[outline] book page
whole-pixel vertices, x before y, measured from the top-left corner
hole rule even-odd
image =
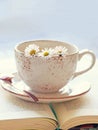
[[[39,126],[41,130],[41,128],[45,129],[49,127],[50,125],[50,128],[54,130],[55,127],[56,129],[56,123],[57,125],[55,117],[52,112],[48,104],[34,103],[22,100],[9,94],[10,93],[6,93],[0,86],[0,129],[8,130],[14,128],[12,127],[16,127],[17,129],[15,130],[18,130],[17,126],[18,127],[19,126],[20,128],[24,127],[23,125],[24,123],[28,125],[29,123],[29,126],[24,126],[26,127],[24,128],[28,127],[30,130],[30,128],[34,128],[34,126],[32,125],[33,127],[30,127],[30,123],[36,124],[36,123],[40,125],[40,126],[37,125],[38,128]],[[46,128],[42,128],[44,124],[47,126],[44,126]],[[21,122],[20,127],[18,124]],[[7,126],[11,126],[10,128]],[[10,124],[12,125],[9,125]],[[36,126],[35,127],[36,129]]]
[[[2,104],[0,107],[0,119],[3,119],[3,115],[4,117],[5,118],[12,118],[11,115],[12,114],[16,112],[16,113],[20,112],[18,113],[23,113],[25,112],[26,114],[26,111],[28,116],[29,114],[28,118],[29,116],[33,117],[45,117],[54,118],[52,115],[49,105],[47,104],[36,103],[30,102],[23,100],[20,99],[11,95],[7,93],[0,87],[0,104]],[[32,113],[34,115],[32,116],[28,113]],[[20,118],[16,116],[19,116],[17,115],[16,115],[15,118]],[[7,114],[7,115],[5,114],[6,112]],[[9,115],[11,116],[8,116]]]
[[[91,84],[91,89],[87,94],[83,96],[78,99],[73,100],[71,101],[55,104],[54,103],[54,108],[56,112],[61,128],[69,128],[73,126],[85,123],[98,123],[98,78],[97,80],[98,74],[98,62],[96,62],[96,64],[92,70],[80,77],[80,78],[90,82],[92,85]],[[83,87],[85,87],[84,85]],[[75,119],[76,117],[76,121]],[[85,116],[87,117],[84,117]]]
[[[10,93],[6,93],[6,91],[4,91],[1,87],[0,85],[0,104],[3,104],[0,107],[0,114],[6,113],[19,112],[25,111],[34,112],[34,116],[37,117],[41,116],[50,117],[54,118],[51,113],[51,111],[48,105],[49,104],[37,104],[30,102],[29,102],[22,100],[10,95]],[[16,67],[14,59],[0,59],[0,75],[4,74],[3,73],[7,74],[5,73],[10,73],[18,71],[16,69]],[[1,119],[1,115],[0,117]],[[11,119],[11,116],[10,117]]]
[[[0,86],[0,130],[7,130],[14,129],[15,126],[15,130],[25,129],[29,129],[33,128],[42,130],[46,130],[48,128],[55,130],[57,123],[54,115],[51,110],[51,109],[48,104],[35,103],[26,101],[14,96],[7,92]],[[5,60],[0,61],[0,73],[7,73],[16,72],[15,67],[14,59],[13,62],[11,59],[7,59]]]

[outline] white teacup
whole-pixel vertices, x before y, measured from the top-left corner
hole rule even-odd
[[[17,70],[20,77],[33,91],[38,92],[45,93],[56,92],[58,91],[62,88],[71,80],[75,77],[80,75],[88,71],[94,66],[96,58],[92,51],[86,50],[84,50],[80,52],[79,52],[78,48],[74,45],[66,42],[55,41],[47,40],[37,40],[35,41],[30,41],[18,44],[15,48],[15,55]],[[47,52],[44,56],[38,55],[28,56],[25,54],[25,50],[28,46],[33,44],[39,46],[40,50],[46,48],[52,48],[49,50],[53,49],[57,46],[61,46],[67,48],[67,52],[64,54],[60,54],[61,52],[57,55],[54,54],[53,50],[52,50],[53,56],[52,54],[47,56]],[[77,64],[80,59],[86,55],[89,55],[91,58],[90,65],[88,65],[87,69],[81,70],[83,71],[76,72]]]

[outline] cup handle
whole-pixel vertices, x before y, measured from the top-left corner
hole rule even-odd
[[[85,69],[78,72],[75,72],[73,76],[73,78],[74,78],[88,71],[94,66],[96,59],[96,58],[93,52],[88,50],[83,50],[79,52],[79,59],[77,60],[82,60],[80,59],[84,57],[82,56],[89,55],[90,56],[92,60],[90,66],[89,64],[88,68]]]

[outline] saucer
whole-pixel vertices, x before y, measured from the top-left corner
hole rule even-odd
[[[76,81],[76,79],[72,81],[67,85],[57,92],[55,93],[45,93],[47,94],[34,92],[31,90],[30,90],[29,86],[26,85],[19,77],[17,73],[14,73],[12,77],[10,77],[0,78],[2,80],[1,85],[4,90],[10,94],[24,100],[33,102],[42,103],[54,103],[67,101],[72,100],[78,98],[79,98],[87,93],[91,88],[91,84],[88,82],[82,81],[77,79]]]

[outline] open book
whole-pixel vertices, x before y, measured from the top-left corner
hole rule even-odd
[[[98,79],[97,81],[98,73],[98,63],[96,63],[95,67],[89,72],[80,77],[89,81],[93,84],[91,89],[87,94],[82,97],[81,98],[70,101],[59,103],[51,104],[53,103],[48,104],[34,103],[25,101],[15,97],[5,92],[0,86],[0,130],[27,130],[25,129],[31,130],[29,129],[36,130],[57,130],[61,129],[63,130],[67,130],[78,125],[87,124],[98,123]],[[0,69],[1,71],[1,67]]]

